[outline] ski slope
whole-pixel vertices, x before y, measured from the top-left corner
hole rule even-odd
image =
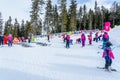
[[[100,56],[102,56],[102,49],[100,49],[97,47],[103,43],[101,41],[97,43],[95,42],[94,41],[92,45],[88,45],[88,39],[85,47],[81,47],[81,44],[77,44],[75,43],[75,39],[80,37],[80,35],[73,35],[70,37],[74,40],[73,45],[70,45],[70,49],[66,49],[62,39],[57,36],[53,36],[53,37],[49,43],[50,44],[52,45],[48,46],[43,46],[37,45],[34,43],[29,44],[33,46],[34,47],[27,48],[23,47],[20,45],[13,45],[13,47],[9,47],[6,45],[5,45],[2,47],[0,47],[0,80],[116,80],[120,78],[120,49],[119,44],[120,46],[120,40],[119,36],[120,36],[118,33],[120,32],[120,26],[112,30],[109,33],[111,41],[113,44],[112,48],[114,48],[113,50],[114,56],[115,54],[115,59],[113,60],[112,67],[118,70],[118,72],[107,72],[101,69],[97,69],[96,67],[103,67],[104,65],[104,59]],[[37,38],[36,41],[41,42],[47,42],[47,38]],[[100,53],[97,52],[99,51]]]

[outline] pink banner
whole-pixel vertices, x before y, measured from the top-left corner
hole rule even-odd
[[[105,22],[104,27],[105,32],[106,31],[110,31],[110,22]]]

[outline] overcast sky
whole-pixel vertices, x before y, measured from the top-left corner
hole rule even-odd
[[[29,13],[31,9],[30,6],[31,8],[31,0],[0,0],[0,12],[2,13],[2,17],[4,21],[8,20],[9,16],[11,16],[14,21],[15,18],[19,19],[17,20],[19,21],[23,20],[21,19],[28,20],[30,19],[29,15],[31,14]],[[94,8],[94,6],[95,0],[77,0],[78,8],[84,4],[88,5],[87,6],[87,8]],[[110,8],[111,5],[115,0],[97,0],[98,4],[98,6],[104,5],[106,8]],[[52,0],[52,2],[56,3],[58,3],[56,2],[60,0]],[[70,0],[66,0],[69,1],[66,3],[69,3]],[[118,2],[120,2],[120,0],[116,0]]]

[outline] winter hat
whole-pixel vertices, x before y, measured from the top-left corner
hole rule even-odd
[[[108,41],[106,44],[106,47],[110,47],[111,45],[110,41],[109,43]]]

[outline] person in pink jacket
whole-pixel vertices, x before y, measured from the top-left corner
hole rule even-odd
[[[12,46],[12,44],[13,38],[11,34],[8,36],[8,46]]]
[[[66,38],[66,48],[70,48],[70,35],[67,35]]]
[[[109,67],[110,67],[112,63],[112,59],[114,59],[114,55],[110,47],[109,43],[107,44],[106,42],[106,47],[103,52],[102,57],[103,58],[105,58],[105,68],[108,72],[109,71]]]
[[[86,46],[85,45],[86,38],[84,33],[82,33],[81,38],[82,43],[82,47]]]
[[[91,45],[92,43],[92,36],[90,35],[88,35],[89,44]]]

